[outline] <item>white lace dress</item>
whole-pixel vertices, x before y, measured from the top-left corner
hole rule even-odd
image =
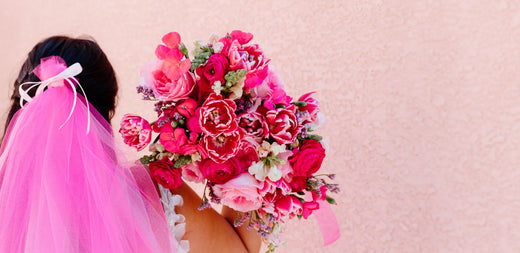
[[[177,214],[174,207],[183,205],[183,198],[179,195],[173,194],[168,190],[159,185],[161,196],[161,200],[165,211],[165,215],[167,219],[171,233],[177,242],[177,253],[185,253],[189,252],[189,242],[186,240],[181,240],[185,233],[185,218],[182,214]]]

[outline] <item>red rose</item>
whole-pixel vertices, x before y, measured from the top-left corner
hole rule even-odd
[[[230,159],[222,163],[217,163],[210,159],[205,159],[201,164],[200,170],[204,178],[205,178],[211,182],[218,184],[223,184],[227,182],[232,179],[240,173],[239,165],[235,159]]]
[[[266,121],[269,127],[270,136],[274,138],[279,144],[292,144],[295,140],[297,136],[301,129],[298,123],[296,116],[291,108],[284,109],[279,109],[268,111],[266,114]]]
[[[245,134],[253,137],[257,137],[259,139],[267,138],[269,134],[269,130],[264,118],[260,113],[256,112],[247,113],[240,115],[238,120],[238,124],[241,128],[245,130]]]
[[[239,150],[240,142],[241,144],[242,135],[240,131],[235,131],[234,133],[228,134],[221,134],[215,137],[208,135],[204,136],[201,142],[201,144],[207,156],[217,163],[221,163],[226,161],[232,157],[236,155]]]
[[[301,142],[299,150],[295,150],[292,156],[288,159],[292,167],[294,172],[294,176],[301,177],[309,177],[313,174],[319,170],[325,157],[325,150],[322,146],[320,142],[310,139]]]
[[[236,105],[232,100],[228,99],[222,99],[222,96],[214,94],[211,94],[206,101],[202,106],[200,113],[199,123],[204,133],[215,137],[216,136],[224,133],[228,134],[233,132],[237,129],[238,125],[235,119],[235,115]]]
[[[181,177],[182,173],[180,169],[175,169],[172,162],[166,157],[162,160],[156,161],[149,163],[149,168],[151,176],[160,184],[164,187],[168,189],[175,189],[181,186],[183,182]]]
[[[215,81],[220,81],[223,86],[225,82],[224,78],[227,72],[229,66],[229,62],[226,56],[219,54],[214,54],[209,57],[207,62],[196,69],[197,76],[200,76],[199,86],[203,91],[210,92],[212,91],[212,86]]]

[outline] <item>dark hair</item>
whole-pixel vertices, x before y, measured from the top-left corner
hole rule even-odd
[[[96,110],[109,122],[113,116],[116,104],[116,98],[118,90],[117,80],[112,66],[104,53],[96,42],[92,39],[88,39],[72,38],[64,36],[53,36],[42,41],[35,45],[28,55],[20,70],[18,77],[14,83],[14,90],[11,96],[11,105],[6,122],[6,129],[14,115],[20,108],[20,96],[18,89],[21,83],[32,81],[39,81],[38,77],[31,71],[40,63],[40,59],[50,56],[59,56],[64,59],[68,66],[77,62],[81,64],[83,71],[77,76],[76,76],[84,89],[89,101]],[[35,92],[33,88],[29,94],[33,96]]]

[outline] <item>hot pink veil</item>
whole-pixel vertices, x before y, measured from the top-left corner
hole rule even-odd
[[[125,252],[175,252],[176,243],[171,234],[155,187],[144,167],[126,165],[120,151],[116,149],[110,125],[81,95],[77,95],[68,85],[49,86],[47,90],[36,96],[15,115],[6,132],[0,152],[0,252],[68,252]],[[75,96],[78,100],[74,106]]]

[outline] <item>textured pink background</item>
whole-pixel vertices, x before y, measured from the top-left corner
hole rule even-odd
[[[334,208],[343,234],[338,242],[326,248],[320,248],[321,240],[314,220],[289,225],[286,235],[289,246],[278,252],[520,252],[520,5],[514,1],[373,1],[246,1],[106,1],[2,1],[0,12],[0,82],[0,111],[6,111],[9,88],[26,53],[39,40],[53,34],[81,35],[89,34],[96,38],[115,66],[122,87],[115,126],[122,114],[131,111],[152,117],[151,104],[139,102],[134,90],[142,64],[153,58],[153,50],[163,34],[169,31],[179,31],[186,42],[207,38],[214,32],[222,34],[233,29],[243,29],[255,34],[254,42],[260,43],[285,81],[290,94],[297,96],[316,89],[328,121],[321,131],[331,144],[324,170],[337,173],[343,190]]]

